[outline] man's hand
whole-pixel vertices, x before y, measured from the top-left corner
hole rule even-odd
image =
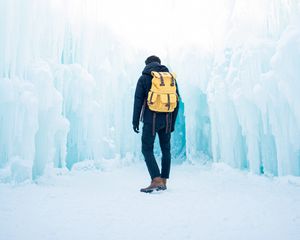
[[[134,132],[139,133],[139,126],[137,125],[133,125],[133,128]]]

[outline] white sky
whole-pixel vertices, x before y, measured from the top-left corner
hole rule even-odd
[[[195,43],[204,47],[209,47],[213,42],[218,43],[218,41],[223,34],[224,28],[224,18],[226,14],[224,6],[221,7],[220,0],[200,0],[196,1],[190,0],[154,0],[150,1],[140,0],[127,0],[125,1],[111,0],[104,3],[103,20],[109,24],[113,29],[124,37],[130,42],[136,46],[149,48],[164,47],[164,45],[175,47],[182,46]]]
[[[167,48],[177,48],[192,44],[205,48],[216,47],[222,42],[222,38],[224,34],[227,15],[228,4],[232,0],[129,0],[66,0],[64,4],[59,0],[53,0],[54,4],[63,8],[67,8],[70,16],[74,20],[80,22],[83,15],[88,17],[91,21],[95,21],[106,24],[116,33],[137,48],[157,51]]]

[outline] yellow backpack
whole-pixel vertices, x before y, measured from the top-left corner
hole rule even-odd
[[[167,72],[158,72],[152,71],[151,73],[152,77],[153,75],[151,88],[148,94],[147,104],[148,104],[149,109],[155,112],[173,112],[177,105],[178,97],[176,91],[176,82],[175,75],[171,73]]]

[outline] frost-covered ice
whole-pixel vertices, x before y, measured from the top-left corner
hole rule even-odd
[[[149,35],[147,44],[142,49],[139,43],[145,41],[144,27],[152,28],[161,15],[160,10],[146,11],[142,1],[133,0],[123,1],[79,1],[63,1],[49,0],[41,1],[1,0],[0,5],[0,182],[21,182],[27,179],[36,180],[51,168],[72,168],[74,164],[84,161],[104,162],[111,159],[141,159],[140,148],[140,137],[132,133],[131,122],[133,96],[136,83],[148,54],[158,54],[164,63],[177,73],[182,99],[179,117],[172,139],[173,163],[185,161],[193,163],[206,161],[223,162],[239,169],[247,169],[255,174],[284,175],[300,175],[300,71],[300,6],[299,1],[273,0],[234,1],[230,0],[192,1],[165,1],[153,0],[163,9],[168,9],[167,13],[163,11],[164,18],[158,20],[170,28]],[[157,42],[158,34],[165,34],[161,40]],[[152,41],[157,44],[157,48],[151,46]],[[120,33],[115,33],[118,26]]]
[[[122,168],[112,171],[92,171],[89,164],[77,168],[78,170],[47,178],[41,178],[38,184],[27,184],[20,185],[0,184],[0,240],[33,240],[37,239],[50,240],[112,239],[117,240],[159,239],[174,240],[192,239],[218,240],[222,239],[241,240],[253,239],[266,240],[296,240],[300,239],[300,179],[291,176],[282,178],[267,178],[231,169],[222,163],[211,166],[184,165],[174,167],[167,191],[150,194],[139,193],[139,189],[149,184],[144,164]]]

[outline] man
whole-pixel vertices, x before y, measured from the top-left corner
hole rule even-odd
[[[139,124],[140,118],[143,122],[142,139],[142,152],[150,175],[152,180],[150,186],[141,189],[141,192],[151,192],[154,190],[165,190],[167,179],[169,178],[171,159],[170,146],[171,132],[173,132],[178,111],[179,103],[176,107],[173,112],[154,112],[150,110],[147,103],[148,95],[152,82],[152,78],[151,71],[160,72],[169,72],[168,68],[161,64],[161,60],[156,56],[150,56],[145,61],[146,65],[137,83],[134,100],[133,121],[132,120],[133,130],[137,133],[139,133]],[[154,156],[153,149],[156,132],[158,134],[160,146],[162,154],[161,171],[160,171]],[[177,85],[175,81],[177,97],[179,97]]]

